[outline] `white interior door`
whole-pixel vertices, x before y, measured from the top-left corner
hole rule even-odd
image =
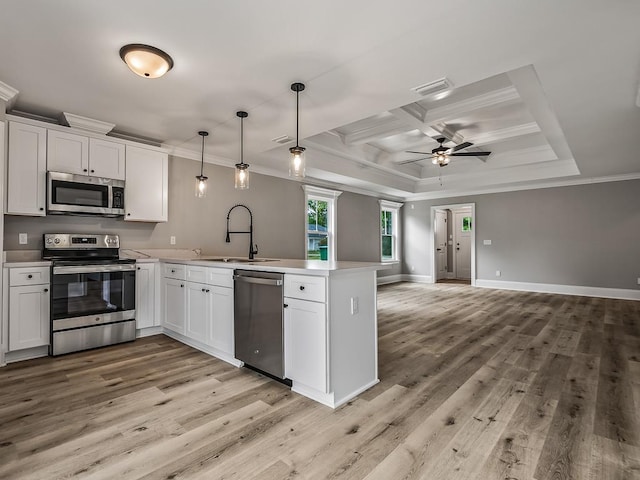
[[[436,281],[447,276],[447,214],[445,210],[437,210],[435,214],[435,241],[434,241],[436,264]]]
[[[454,240],[455,276],[459,279],[471,279],[471,235],[473,226],[472,223],[472,216],[471,211],[466,209],[454,211]]]

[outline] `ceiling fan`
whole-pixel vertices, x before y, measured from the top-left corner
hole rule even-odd
[[[442,146],[447,139],[445,137],[441,137],[435,140],[441,145],[431,151],[431,155],[427,152],[407,151],[406,153],[420,154],[429,156],[424,158],[414,159],[401,162],[399,164],[404,164],[411,163],[423,160],[427,158],[431,158],[433,164],[438,165],[441,167],[448,165],[452,156],[487,156],[491,154],[491,152],[465,152],[455,153],[474,145],[469,142],[465,142],[450,148]]]

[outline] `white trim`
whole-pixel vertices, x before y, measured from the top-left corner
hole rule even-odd
[[[335,200],[341,195],[342,191],[333,190],[305,184],[301,186],[307,195],[310,195],[317,198],[325,198],[329,200]]]
[[[379,199],[378,201],[382,209],[400,209],[404,204],[405,203],[396,202],[387,200]]]
[[[581,296],[618,299],[631,300],[640,301],[640,290],[610,288],[553,284],[548,284],[525,282],[503,281],[477,279],[476,286],[482,288],[498,289],[522,291]]]
[[[434,277],[430,275],[422,275],[408,274],[404,274],[403,273],[401,282],[402,281],[418,283],[427,283],[431,284],[436,282],[434,282]]]
[[[393,274],[395,275],[379,276],[377,278],[377,285],[384,285],[388,284],[397,283],[403,281],[403,275],[401,274]]]
[[[163,327],[163,334],[180,342],[228,363],[236,367],[241,367],[244,363],[234,358],[233,355],[228,354],[217,349],[173,331]]]
[[[0,80],[0,100],[4,100],[7,105],[7,111],[9,108],[10,104],[12,104],[19,92],[18,90],[5,83]]]
[[[333,262],[337,261],[337,198],[341,195],[341,191],[327,189],[305,184],[301,186],[305,193],[304,214],[305,248],[305,259],[308,255],[308,219],[307,204],[309,200],[319,200],[327,202],[327,232],[329,258],[326,261]]]
[[[473,287],[476,281],[476,229],[477,227],[475,209],[475,202],[470,202],[470,203],[443,205],[439,205],[430,207],[431,217],[429,240],[429,248],[431,263],[431,275],[432,283],[434,283],[433,279],[437,278],[436,272],[435,243],[435,216],[436,210],[444,210],[448,209],[452,211],[459,210],[467,208],[471,209],[472,222],[471,237],[471,277],[470,282]]]
[[[446,198],[453,198],[462,196],[479,195],[517,191],[522,191],[573,186],[634,180],[640,179],[640,173],[627,174],[599,177],[582,178],[524,185],[509,185],[498,187],[483,189],[469,189],[462,191],[448,191],[421,193],[405,197],[406,202]]]
[[[67,112],[63,112],[62,114],[69,127],[79,130],[105,135],[111,131],[117,125],[110,123],[86,117],[81,116]]]

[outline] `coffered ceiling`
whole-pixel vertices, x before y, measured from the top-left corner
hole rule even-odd
[[[255,172],[286,177],[289,143],[276,143],[274,139],[295,136],[295,95],[288,86],[296,80],[308,85],[300,97],[300,145],[307,147],[308,182],[401,199],[428,198],[549,185],[640,178],[640,158],[634,145],[640,129],[640,108],[636,105],[640,72],[640,3],[621,1],[518,2],[499,0],[490,3],[454,0],[448,2],[361,0],[312,2],[211,2],[190,0],[185,2],[72,0],[63,2],[4,0],[0,9],[0,81],[20,91],[11,108],[57,119],[63,111],[114,123],[118,132],[157,140],[177,155],[200,160],[199,130],[210,130],[205,161],[232,166],[239,158],[239,122],[234,112],[245,109],[245,158]],[[118,57],[119,48],[126,43],[148,43],[171,54],[176,65],[164,78],[149,80],[133,75]],[[430,153],[444,136],[447,148],[466,141],[474,144],[459,152],[490,151],[489,157],[455,156],[445,168],[431,163]],[[414,88],[444,79],[447,85],[424,95]]]

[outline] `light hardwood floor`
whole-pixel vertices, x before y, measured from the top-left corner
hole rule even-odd
[[[425,285],[405,283],[379,287],[379,384],[335,411],[293,393],[280,384],[245,369],[237,369],[161,335],[128,344],[56,358],[45,358],[13,364],[0,370],[0,479],[90,478],[95,479],[385,479],[462,479],[495,480],[556,479],[598,480],[640,479],[640,302],[478,289],[456,284]]]

